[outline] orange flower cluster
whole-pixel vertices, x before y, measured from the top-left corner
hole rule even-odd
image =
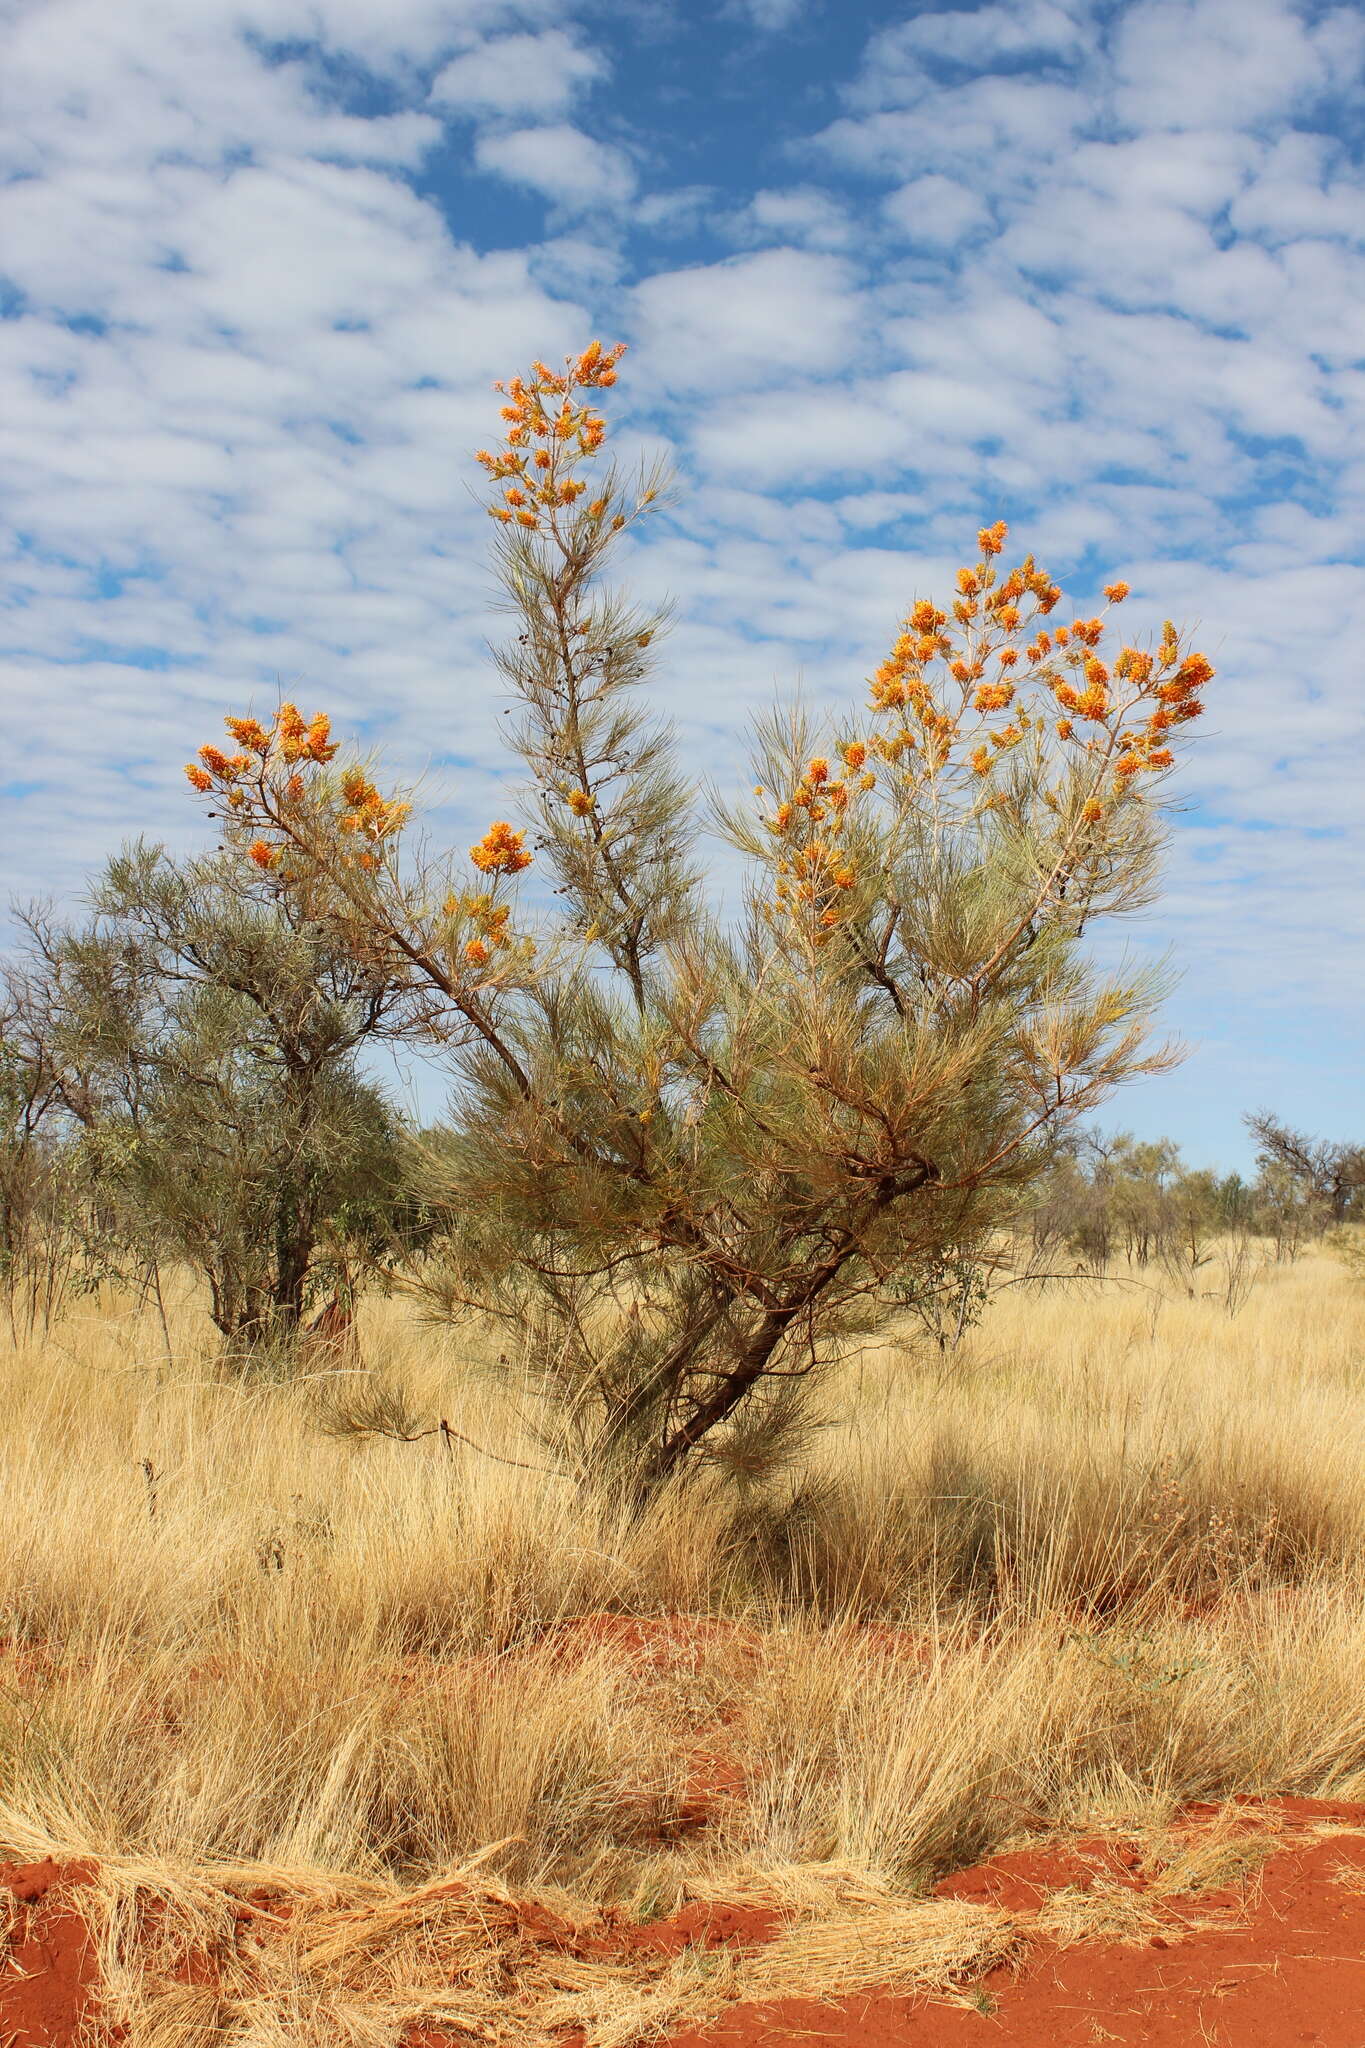
[[[533,362],[531,378],[517,377],[494,385],[507,399],[500,413],[509,426],[501,450],[478,450],[475,457],[494,481],[504,484],[501,503],[489,507],[491,518],[536,532],[547,519],[552,525],[560,512],[572,506],[587,492],[587,483],[569,473],[579,459],[596,455],[605,437],[605,420],[589,406],[575,402],[575,392],[608,387],[616,382],[616,366],[625,351],[625,343],[606,350],[596,340],[577,357],[566,357],[564,372],[556,372],[540,361]],[[609,501],[599,496],[588,508],[589,519],[601,519]],[[611,524],[618,529],[625,521],[619,515]]]
[[[1112,768],[1116,793],[1141,772],[1169,768],[1173,757],[1161,738],[1173,726],[1197,717],[1204,708],[1198,692],[1214,673],[1203,654],[1181,654],[1174,627],[1167,623],[1156,655],[1126,645],[1110,665],[1096,653],[1108,631],[1104,618],[1078,618],[1050,630],[1041,623],[1060,602],[1061,591],[1030,557],[1001,576],[995,565],[1009,534],[1004,521],[979,530],[980,560],[958,571],[951,615],[925,599],[913,605],[888,656],[870,679],[871,705],[875,712],[894,715],[896,724],[870,743],[879,758],[895,762],[911,751],[930,769],[945,767],[971,713],[983,718],[1011,709],[1018,691],[1012,672],[1024,658],[1035,685],[1049,690],[1063,716],[1052,727],[1062,742],[1075,742]],[[1016,745],[1039,722],[1018,708],[1011,723],[971,735],[983,739],[966,757],[973,774],[986,775],[993,764],[993,753]],[[1151,707],[1141,728],[1116,730],[1144,698]],[[1129,584],[1117,580],[1103,587],[1111,606],[1127,599]],[[991,660],[997,673],[986,679]]]
[[[321,712],[306,722],[292,703],[284,702],[268,729],[254,718],[227,718],[224,725],[241,750],[230,756],[211,743],[199,748],[199,762],[187,764],[185,772],[194,789],[205,794],[217,784],[229,791],[251,770],[253,756],[264,766],[276,753],[287,763],[311,762],[320,766],[332,760],[339,748],[331,739],[329,716]]]
[[[384,799],[358,766],[352,766],[342,776],[341,791],[348,808],[338,819],[339,830],[346,833],[362,833],[375,843],[401,829],[411,811],[410,804]]]
[[[328,766],[339,750],[325,712],[306,720],[293,703],[283,702],[268,727],[255,718],[228,718],[224,723],[241,750],[230,755],[212,744],[199,748],[199,761],[187,764],[186,775],[197,792],[222,794],[240,830],[258,825],[279,835],[274,839],[258,837],[245,847],[246,857],[264,872],[280,867],[294,834],[289,817],[309,794],[302,770]],[[342,855],[342,865],[373,870],[380,865],[377,843],[401,830],[410,812],[409,804],[383,799],[360,769],[352,767],[342,776],[340,792],[346,807],[335,815],[335,826],[342,834],[363,836],[371,844],[361,853]],[[330,814],[329,788],[325,782],[318,787],[323,799],[311,820],[314,832]]]
[[[783,844],[777,863],[776,902],[782,912],[813,917],[817,941],[823,943],[850,910],[850,895],[859,880],[857,864],[841,843],[851,808],[861,794],[875,787],[875,775],[866,771],[852,780],[831,777],[829,759],[818,755],[809,761],[790,798],[779,803],[766,828]],[[861,770],[869,752],[866,743],[854,740],[840,746],[840,755],[849,771]]]
[[[483,873],[513,875],[531,865],[532,855],[524,849],[524,831],[515,831],[507,821],[495,821],[482,840],[470,849],[470,857],[476,867]]]

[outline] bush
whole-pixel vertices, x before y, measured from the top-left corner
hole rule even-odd
[[[478,457],[492,484],[500,577],[518,628],[498,662],[521,713],[514,743],[530,774],[533,827],[495,822],[461,867],[400,859],[408,802],[381,794],[364,765],[339,766],[327,716],[229,719],[233,752],[206,745],[187,773],[223,818],[226,840],[288,899],[305,895],[344,951],[391,962],[436,1001],[457,1068],[454,1130],[430,1169],[431,1195],[447,1221],[433,1296],[450,1314],[494,1317],[548,1378],[583,1466],[616,1460],[641,1494],[703,1455],[750,1474],[786,1455],[805,1430],[810,1384],[838,1340],[903,1312],[907,1294],[982,1243],[1057,1131],[1090,1112],[1121,1080],[1165,1066],[1173,1055],[1148,1043],[1154,979],[1094,968],[1081,948],[1091,924],[1150,902],[1158,877],[1163,779],[1213,669],[1166,622],[1150,652],[1130,644],[1106,655],[1107,615],[1049,627],[1062,593],[1030,556],[1004,570],[1005,524],[985,528],[948,608],[915,602],[861,709],[826,734],[797,709],[773,713],[756,733],[753,804],[704,803],[664,724],[640,700],[664,623],[602,584],[611,550],[660,499],[664,478],[599,468],[606,427],[589,396],[615,381],[617,355],[595,345],[557,374],[542,364],[505,386],[505,442]],[[698,836],[706,819],[745,867],[743,910],[727,924],[707,892]],[[559,907],[533,921],[515,881],[537,859]]]

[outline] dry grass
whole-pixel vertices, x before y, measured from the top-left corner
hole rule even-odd
[[[96,1855],[104,1867],[91,1901],[117,1998],[150,2048],[205,2041],[390,2043],[457,1983],[471,2038],[531,2039],[572,2010],[606,2048],[738,1995],[888,1981],[949,1986],[1016,1936],[920,1896],[933,1875],[1042,1828],[1165,1827],[1184,1801],[1243,1791],[1365,1792],[1365,1295],[1338,1261],[1317,1255],[1267,1273],[1244,1313],[1134,1287],[1012,1291],[948,1363],[889,1346],[846,1363],[804,1471],[738,1499],[703,1481],[632,1524],[616,1504],[456,1445],[333,1440],[318,1425],[336,1384],[324,1370],[295,1387],[225,1385],[212,1370],[193,1303],[174,1307],[170,1367],[152,1325],[108,1302],[86,1304],[51,1336],[0,1357],[0,1442],[6,1509],[0,1536],[0,1845],[9,1855]],[[572,1958],[525,1934],[516,1901],[534,1893],[575,1925],[609,1907],[639,1919],[708,1896],[775,1907],[799,1930],[747,1958]],[[466,1362],[466,1344],[380,1302],[365,1317],[366,1370],[426,1416],[535,1465],[547,1457],[511,1401]],[[147,1900],[160,1899],[164,1945],[213,1948],[217,1989],[186,1987],[147,1939]],[[638,1654],[573,1616],[710,1616],[710,1628],[637,1634]],[[284,1889],[294,1900],[286,1936],[251,1951],[249,1894]],[[724,1766],[703,1828],[697,1803]]]

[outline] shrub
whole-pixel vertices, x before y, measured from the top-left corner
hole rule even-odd
[[[453,1129],[430,1175],[447,1227],[434,1295],[450,1313],[494,1317],[547,1376],[585,1466],[616,1458],[641,1494],[703,1455],[753,1473],[787,1452],[804,1430],[811,1380],[842,1336],[878,1327],[989,1232],[1057,1129],[1085,1116],[1122,1080],[1170,1062],[1147,1038],[1158,989],[1150,975],[1102,971],[1084,957],[1083,933],[1151,901],[1158,876],[1163,779],[1213,669],[1167,622],[1152,648],[1104,648],[1126,585],[1107,586],[1105,615],[1050,625],[1062,593],[1031,556],[1004,569],[1005,524],[987,527],[949,605],[914,602],[861,707],[827,734],[795,708],[773,713],[757,731],[753,803],[707,803],[641,695],[664,623],[602,583],[610,552],[660,498],[664,478],[601,466],[605,426],[591,395],[615,381],[618,353],[593,346],[558,374],[542,364],[504,388],[505,441],[478,457],[491,483],[500,577],[518,629],[498,661],[520,713],[514,744],[528,770],[533,825],[497,821],[470,851],[471,869],[401,859],[407,801],[382,794],[362,764],[340,765],[326,715],[229,719],[232,752],[206,745],[187,774],[214,803],[229,842],[287,897],[304,892],[345,948],[391,961],[437,1000],[458,1071]],[[698,839],[704,816],[744,864],[744,906],[726,923],[708,894]],[[516,888],[534,858],[553,884],[556,911],[533,918]]]

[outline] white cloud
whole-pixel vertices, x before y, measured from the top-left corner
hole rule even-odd
[[[845,92],[850,105],[864,109],[884,109],[916,104],[943,71],[1019,71],[1027,62],[1076,60],[1093,48],[1097,31],[1085,4],[1073,8],[1052,4],[1052,0],[1016,0],[1016,4],[927,10],[879,31],[869,41],[858,78]]]
[[[844,251],[855,238],[855,224],[848,208],[814,186],[804,186],[786,189],[762,189],[732,224],[736,239],[747,241],[775,241],[823,251]]]
[[[1120,120],[1148,129],[1218,126],[1237,129],[1290,113],[1307,98],[1330,87],[1347,91],[1365,56],[1365,21],[1356,10],[1336,9],[1314,26],[1284,0],[1142,0],[1121,15],[1115,41],[1115,110]]]
[[[882,201],[882,213],[890,225],[909,242],[933,249],[950,249],[990,221],[990,211],[982,198],[959,181],[932,172],[898,187]]]
[[[560,28],[533,35],[524,34],[491,39],[452,61],[436,77],[429,95],[433,103],[478,116],[493,114],[531,115],[546,119],[564,113],[582,91],[605,76],[607,67],[600,53],[583,47]]]
[[[730,0],[730,12],[745,20],[762,33],[771,34],[779,32],[792,25],[805,10],[806,0]]]
[[[598,142],[571,125],[563,123],[480,135],[475,145],[475,160],[479,168],[542,194],[556,208],[568,212],[620,207],[630,199],[636,181],[629,160],[620,149]]]
[[[785,371],[837,371],[857,343],[858,297],[848,265],[832,255],[789,249],[775,249],[718,263],[659,274],[645,281],[634,293],[634,313],[647,380],[672,392],[765,381]]]

